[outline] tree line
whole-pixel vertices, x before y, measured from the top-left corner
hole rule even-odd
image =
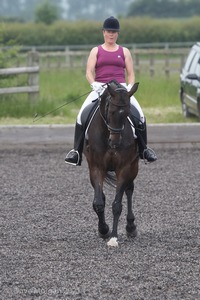
[[[40,7],[44,7],[48,8],[47,15],[49,14],[49,11],[56,13],[57,17],[54,19],[73,20],[102,20],[107,17],[111,15],[118,16],[126,16],[130,4],[134,0],[109,0],[109,8],[107,0],[100,0],[102,1],[94,0],[0,0],[0,19],[4,19],[4,21],[18,21],[22,22],[37,21],[37,15],[36,13]]]
[[[191,17],[196,15],[200,15],[200,1],[198,0],[147,0],[149,1],[143,0],[136,0],[130,5],[129,9],[128,16],[146,16],[158,18],[180,18]]]
[[[200,0],[122,0],[109,0],[109,7],[107,0],[50,0],[1,0],[0,11],[0,20],[13,22],[14,21],[27,22],[34,21],[38,22],[39,21],[49,24],[57,20],[97,20],[101,21],[105,18],[111,15],[118,17],[125,17],[146,16],[156,18],[181,18],[190,17],[196,15],[200,15]]]
[[[60,46],[69,45],[95,45],[103,42],[102,32],[102,22],[89,20],[91,21],[77,21],[73,22],[67,21],[60,21],[49,25],[41,23],[36,24],[30,23],[16,23],[14,24],[10,23],[6,25],[6,29],[2,34],[2,38],[0,38],[0,43],[4,45],[10,44],[10,41],[14,40],[16,45],[23,46],[49,46],[62,45]],[[124,44],[154,43],[179,42],[195,42],[199,40],[199,29],[200,17],[195,17],[184,19],[167,19],[143,18],[136,17],[132,18],[120,18],[121,31],[119,37],[119,43]]]

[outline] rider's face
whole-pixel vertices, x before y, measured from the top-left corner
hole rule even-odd
[[[103,33],[105,42],[110,43],[116,43],[119,33],[120,32],[109,30],[104,30]]]

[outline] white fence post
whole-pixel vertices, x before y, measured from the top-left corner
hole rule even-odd
[[[29,99],[31,102],[35,102],[38,98],[39,94],[39,69],[38,72],[34,73],[29,73],[28,76],[28,85],[31,87],[38,87],[37,91],[29,93]],[[27,60],[27,66],[30,67],[35,67],[39,66],[39,53],[35,51],[32,51],[28,53]]]

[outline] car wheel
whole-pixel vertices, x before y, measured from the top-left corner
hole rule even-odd
[[[191,116],[190,112],[189,111],[187,106],[183,100],[182,101],[182,108],[183,116],[187,118]]]

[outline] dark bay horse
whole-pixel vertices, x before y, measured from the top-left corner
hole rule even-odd
[[[129,236],[136,236],[136,226],[134,222],[135,218],[132,209],[132,197],[134,189],[134,180],[138,173],[138,163],[139,159],[137,147],[137,141],[134,137],[132,125],[129,118],[130,112],[130,97],[137,91],[138,83],[136,83],[128,93],[126,88],[115,81],[112,81],[107,84],[107,87],[100,99],[99,107],[94,116],[88,129],[84,144],[84,154],[87,160],[89,171],[91,184],[94,189],[94,194],[93,207],[98,217],[98,227],[99,235],[103,238],[111,237],[107,244],[111,246],[118,246],[117,236],[118,223],[122,210],[122,198],[125,191],[127,199],[127,220],[126,231]],[[113,226],[111,234],[109,231],[109,226],[106,224],[104,212],[105,206],[105,195],[103,191],[104,180],[108,183],[114,183],[116,189],[114,200],[112,204],[113,218]]]

